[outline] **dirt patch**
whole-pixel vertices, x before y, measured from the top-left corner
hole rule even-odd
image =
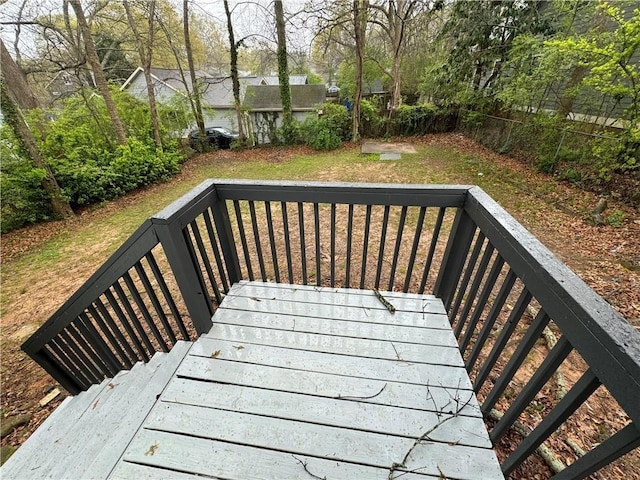
[[[367,141],[362,144],[361,151],[362,154],[385,154],[389,153],[402,154],[409,154],[418,153],[414,146],[409,143],[401,142],[396,142],[388,143]]]

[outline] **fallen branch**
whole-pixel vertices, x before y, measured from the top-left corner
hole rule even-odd
[[[575,454],[579,457],[583,457],[586,453],[573,439],[569,438],[568,437],[565,441],[566,444],[571,447]]]
[[[553,375],[556,382],[556,398],[559,402],[565,396],[567,391],[563,373],[560,365]],[[542,333],[548,348],[550,352],[555,346],[558,340],[554,333],[547,324]],[[537,316],[537,312],[529,305],[526,309],[533,319]]]
[[[391,314],[394,314],[396,310],[394,306],[385,298],[382,295],[375,287],[373,291],[376,296],[379,300]]]
[[[556,473],[558,473],[567,467],[558,459],[551,449],[549,449],[543,442],[536,450],[536,451],[550,468]],[[533,431],[528,427],[519,422],[515,421],[510,428],[525,438]],[[503,417],[503,413],[493,408],[489,413],[489,417],[494,420],[499,421]]]
[[[321,477],[315,474],[310,471],[309,470],[307,466],[307,462],[302,460],[298,458],[294,455],[291,456],[302,465],[305,472],[310,476],[317,479],[322,480],[327,480],[326,477],[327,476]]]
[[[331,398],[339,399],[354,400],[358,400],[371,399],[376,397],[382,393],[385,389],[387,387],[387,383],[385,383],[383,387],[376,393],[374,395],[366,396],[345,396],[339,395]]]

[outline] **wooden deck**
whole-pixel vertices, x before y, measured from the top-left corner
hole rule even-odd
[[[65,416],[50,419],[2,470],[2,478],[192,478],[196,476],[230,479],[392,479],[414,480],[432,478],[486,480],[503,478],[441,302],[430,296],[381,292],[396,309],[393,315],[371,291],[245,282],[235,285],[216,313],[211,331],[192,344],[181,343],[162,365],[162,376],[145,365],[131,369],[150,373],[124,388],[110,387],[127,381],[116,377],[60,406]],[[123,394],[107,408],[105,395],[114,397]],[[102,438],[102,443],[91,441],[92,436]]]

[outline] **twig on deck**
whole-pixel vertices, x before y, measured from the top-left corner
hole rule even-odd
[[[309,470],[307,466],[307,462],[302,460],[298,458],[294,455],[292,455],[293,458],[300,463],[303,467],[305,472],[312,477],[321,480],[327,480],[326,477],[327,476],[321,477],[313,473]]]
[[[456,391],[455,400],[457,407],[455,412],[451,412],[449,416],[439,421],[432,427],[415,440],[413,444],[406,453],[401,462],[396,462],[391,465],[388,476],[388,480],[393,480],[399,477],[400,475],[394,477],[394,473],[401,468],[406,468],[406,463],[411,454],[418,445],[427,440],[432,440],[429,436],[437,429],[448,421],[457,417],[460,413],[463,410],[468,406],[473,398],[473,393],[471,393],[468,399],[464,403],[460,404],[459,391]],[[438,466],[438,470],[442,476],[442,473]]]
[[[382,295],[378,290],[378,289],[374,288],[373,291],[376,296],[379,300],[385,307],[390,313],[394,314],[396,310],[394,306],[385,298]]]
[[[368,396],[345,396],[339,395],[335,397],[331,397],[337,399],[358,400],[371,399],[376,397],[382,393],[385,389],[387,387],[387,383],[385,383],[383,387],[376,393],[374,395]]]
[[[401,360],[401,358],[393,342],[390,342],[395,352],[396,356],[399,361]]]

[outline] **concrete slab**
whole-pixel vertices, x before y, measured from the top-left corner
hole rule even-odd
[[[406,154],[417,153],[416,149],[409,143],[391,143],[383,142],[367,141],[362,144],[361,151],[362,154],[378,154],[387,153]]]
[[[392,160],[390,161],[396,160],[400,160],[401,158],[401,154],[397,153],[384,153],[380,154],[380,160]]]

